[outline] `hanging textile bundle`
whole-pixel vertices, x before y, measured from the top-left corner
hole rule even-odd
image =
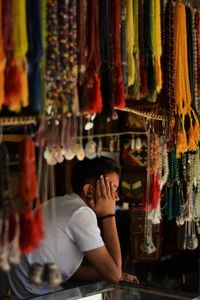
[[[35,149],[33,141],[31,137],[27,137],[21,144],[20,162],[19,190],[19,198],[21,202],[20,223],[21,234],[20,235],[20,247],[22,253],[28,253],[37,248],[40,242],[43,237],[43,227],[42,214],[40,206],[40,201],[38,196],[37,185],[36,173],[35,158]],[[35,205],[35,210],[33,209]]]
[[[87,93],[89,102],[89,106],[85,108],[85,112],[89,112],[102,113],[102,100],[101,89],[100,66],[100,56],[99,33],[99,15],[98,17],[99,9],[99,0],[88,0],[88,10],[90,17],[88,21],[89,22],[88,26],[89,30],[88,53],[87,61],[86,66],[86,75]]]
[[[28,76],[30,105],[32,109],[38,111],[41,107],[41,91],[40,72],[39,63],[43,53],[42,44],[41,26],[40,21],[40,0],[34,1],[28,0],[26,4],[27,8],[27,19],[28,41],[28,50],[27,54],[28,64]]]

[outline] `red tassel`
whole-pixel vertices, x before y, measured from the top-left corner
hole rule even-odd
[[[89,88],[89,92],[90,106],[88,112],[101,113],[102,111],[102,102],[101,87],[101,83],[99,75],[95,74],[94,77],[94,82],[91,88]]]
[[[22,201],[22,210],[20,216],[20,247],[22,253],[28,253],[32,251],[39,246],[39,244],[44,235],[43,232],[43,227],[42,212],[40,208],[40,202],[38,197],[37,188],[37,183],[35,161],[35,149],[34,144],[32,138],[28,138],[22,142],[20,169],[19,188],[19,197]],[[34,204],[36,204],[36,209],[37,210],[33,211]]]
[[[24,254],[31,252],[34,249],[33,244],[35,244],[34,237],[35,239],[35,226],[33,218],[33,211],[30,209],[20,213],[20,245],[21,253]]]
[[[115,107],[120,108],[124,108],[126,104],[125,99],[124,85],[123,82],[122,71],[120,67],[117,67],[116,72],[117,80],[116,85],[115,89],[116,87],[115,94]]]

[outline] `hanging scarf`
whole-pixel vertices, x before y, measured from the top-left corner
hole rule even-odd
[[[135,63],[135,80],[133,88],[133,92],[134,96],[136,99],[140,99],[140,82],[139,63],[139,2],[138,0],[134,0],[133,3],[133,17],[134,35],[134,47],[133,51]]]
[[[40,115],[44,115],[45,109],[46,91],[46,80],[44,80],[45,76],[46,55],[46,21],[47,23],[46,16],[46,5],[47,7],[46,1],[48,0],[42,0],[44,1],[40,1],[40,14],[41,20],[40,18],[41,26],[41,30],[42,44],[42,48],[44,52],[44,56],[43,54],[40,61],[40,70],[41,76],[40,80],[41,96],[41,102]]]
[[[102,113],[102,100],[101,89],[100,66],[100,55],[99,32],[99,0],[89,0],[88,3],[88,49],[86,68],[85,76],[85,80],[84,84],[86,85],[85,90],[85,94],[81,95],[82,109],[85,112],[89,112]],[[83,103],[84,99],[87,99],[87,106]]]
[[[27,62],[25,57],[28,47],[27,35],[26,26],[26,2],[27,1],[23,0],[19,2],[17,0],[13,0],[12,3],[13,30],[14,52],[14,56],[10,58],[7,64],[5,72],[5,103],[11,111],[19,112],[21,110],[21,106],[28,106],[28,93]]]
[[[148,100],[151,101],[155,101],[157,93],[156,92],[156,72],[154,63],[153,52],[153,41],[152,36],[153,32],[153,28],[154,18],[153,20],[154,12],[154,5],[153,7],[154,1],[152,0],[144,0],[144,34],[145,54],[145,62],[147,78],[148,96]]]
[[[125,94],[128,94],[128,83],[127,60],[127,56],[126,39],[126,2],[127,1],[123,0],[121,6],[121,37],[122,61],[122,66],[123,80],[124,84]]]
[[[113,83],[114,87],[115,94],[114,95],[115,106],[118,108],[124,108],[125,106],[125,96],[123,80],[122,71],[121,50],[121,26],[118,25],[121,24],[121,0],[116,0],[114,1],[113,14],[113,40],[114,62],[115,78],[115,82]]]
[[[116,68],[113,66],[114,60],[113,49],[113,32],[112,11],[112,7],[113,1],[103,0],[99,2],[99,26],[100,46],[100,50],[101,64],[100,68],[101,78],[101,89],[103,105],[103,115],[109,117],[113,114],[114,100],[114,92],[113,83],[114,75],[113,68]]]
[[[147,78],[145,64],[145,58],[144,39],[144,23],[143,21],[139,21],[139,59],[140,77],[140,93],[142,97],[146,96],[147,94]],[[144,0],[140,0],[138,3],[138,11],[139,15],[138,16],[138,20],[144,20]]]
[[[126,40],[127,54],[128,78],[128,86],[130,86],[134,84],[135,80],[135,62],[133,54],[134,50],[134,44],[135,40],[134,33],[133,14],[133,0],[127,0],[126,5]]]
[[[2,2],[4,0],[0,0],[0,111],[4,102],[4,72],[6,64],[6,58],[4,50],[3,41],[3,34],[2,29],[3,19]]]
[[[28,66],[29,91],[30,107],[35,111],[39,111],[41,107],[41,91],[40,72],[39,63],[42,56],[42,43],[40,15],[40,0],[31,1],[33,0],[27,0],[27,19],[28,41],[28,53],[27,51]]]

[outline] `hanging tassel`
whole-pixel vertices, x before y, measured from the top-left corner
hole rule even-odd
[[[180,154],[185,153],[188,149],[187,140],[186,133],[184,127],[180,130],[179,129],[177,143],[176,156],[179,157],[180,157]]]
[[[41,212],[37,189],[37,183],[35,161],[35,151],[34,144],[32,138],[28,138],[22,142],[21,157],[20,168],[19,191],[19,196],[22,202],[22,207],[20,215],[20,247],[22,253],[28,253],[38,247],[40,242],[43,237],[43,225]],[[33,210],[35,203],[36,205],[36,211]]]
[[[91,88],[90,86],[88,89],[88,96],[90,100],[90,105],[88,111],[89,112],[101,113],[102,109],[102,99],[100,83],[100,79],[99,75],[95,74],[94,77],[94,81]]]

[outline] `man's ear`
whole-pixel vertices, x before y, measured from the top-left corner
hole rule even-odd
[[[83,188],[83,193],[85,197],[85,198],[89,199],[93,198],[94,194],[93,192],[93,188],[92,184],[88,184],[88,183],[84,185]]]

